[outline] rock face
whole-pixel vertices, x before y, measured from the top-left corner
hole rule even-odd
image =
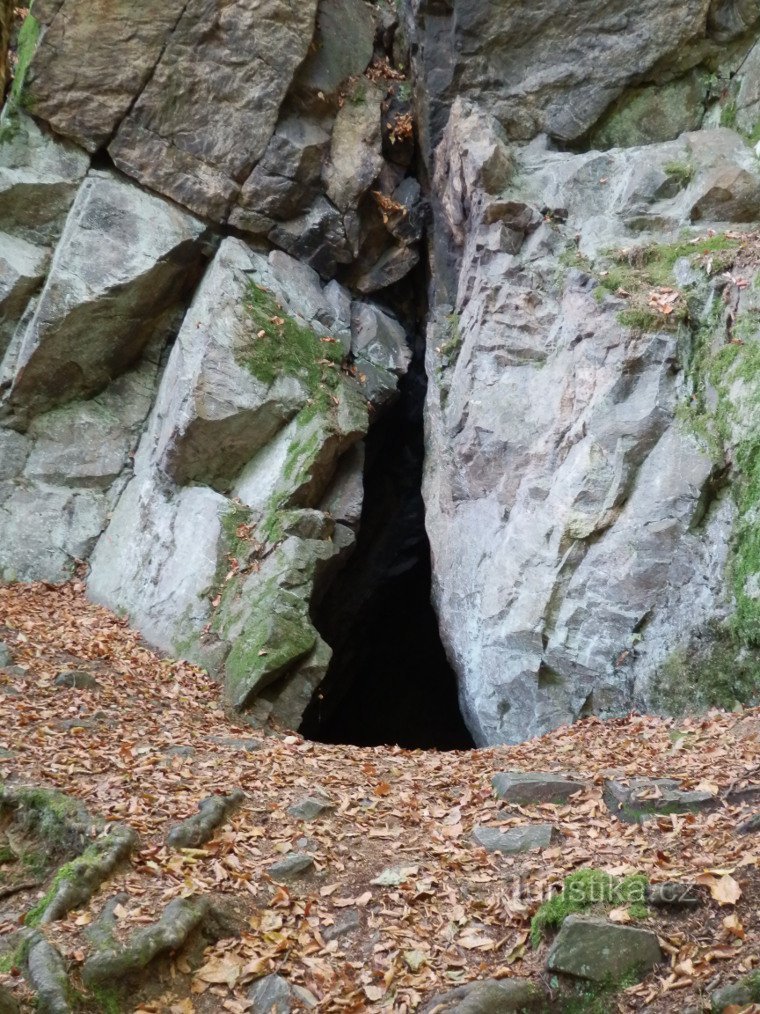
[[[698,0],[641,3],[511,5],[431,0],[247,0],[114,4],[81,0],[38,0],[19,39],[16,76],[0,126],[0,576],[61,581],[87,563],[91,597],[123,612],[156,646],[202,663],[219,676],[227,705],[258,722],[271,716],[296,727],[329,663],[330,650],[311,621],[314,607],[351,552],[362,509],[363,439],[410,363],[409,328],[424,311],[419,254],[426,240],[430,276],[425,497],[433,564],[433,598],[467,722],[478,745],[514,741],[587,716],[723,703],[756,694],[760,635],[756,461],[759,440],[756,277],[760,175],[750,143],[760,112],[760,9],[756,3]]]
[[[713,350],[725,341],[718,297],[726,284],[693,267],[704,231],[679,248],[681,232],[706,205],[726,247],[734,221],[752,220],[748,183],[759,184],[753,153],[737,135],[724,129],[704,130],[661,145],[581,154],[558,153],[538,142],[520,149],[509,147],[496,120],[458,99],[435,158],[442,249],[437,249],[438,303],[429,334],[428,461],[425,488],[434,571],[434,592],[448,653],[459,674],[466,717],[477,743],[518,740],[589,714],[611,715],[656,702],[658,683],[672,677],[672,657],[696,640],[710,641],[710,625],[738,610],[753,614],[747,629],[750,644],[758,631],[755,608],[732,602],[735,564],[728,555],[738,506],[714,481],[725,462],[737,461],[736,445],[754,439],[756,416],[712,442],[679,407],[705,397],[692,368],[708,326]],[[738,374],[724,387],[723,406],[739,419]],[[660,263],[657,273],[618,270],[639,258]],[[683,322],[657,310],[661,297],[679,302]],[[735,286],[732,292],[740,315],[749,305]],[[757,392],[758,378],[744,369],[749,386]],[[689,178],[672,175],[683,163]]]

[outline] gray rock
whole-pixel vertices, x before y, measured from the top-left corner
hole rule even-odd
[[[67,670],[58,673],[54,681],[54,685],[61,688],[93,690],[100,690],[100,683],[89,672],[82,670]]]
[[[320,0],[317,16],[317,28],[311,51],[298,72],[295,83],[296,94],[302,100],[307,99],[312,103],[316,102],[323,106],[326,101],[334,101],[341,86],[350,78],[362,75],[372,59],[375,33],[375,10],[363,0]]]
[[[279,123],[262,158],[244,184],[237,202],[229,218],[230,224],[243,230],[265,235],[274,227],[275,222],[294,218],[306,212],[319,193],[323,162],[329,149],[330,135],[320,122],[292,116]]]
[[[314,860],[312,856],[304,853],[293,852],[287,855],[282,859],[270,866],[267,872],[272,879],[278,881],[282,880],[285,881],[297,878],[303,874],[308,872],[314,867]]]
[[[416,247],[403,244],[394,246],[386,251],[369,267],[361,271],[355,279],[354,284],[358,292],[365,295],[377,292],[400,281],[419,263],[419,251]]]
[[[346,235],[343,218],[334,205],[321,195],[303,215],[275,226],[268,235],[269,240],[292,256],[314,268],[324,278],[333,278],[340,264],[350,264],[354,255]]]
[[[377,178],[383,166],[381,128],[381,107],[385,91],[379,86],[362,78],[353,88],[338,114],[333,131],[329,158],[324,173],[327,197],[342,213],[355,208],[360,198]]]
[[[40,287],[44,279],[48,261],[48,251],[35,246],[23,239],[6,234],[0,234],[0,360],[4,354],[15,329],[32,297]]]
[[[90,151],[94,151],[106,143],[147,81],[176,22],[185,5],[183,0],[171,0],[156,11],[150,11],[142,4],[135,4],[126,12],[117,10],[105,0],[97,0],[95,6],[85,0],[65,0],[61,3],[49,4],[34,15],[44,18],[46,29],[26,78],[26,102],[38,117],[50,123],[58,133],[71,138]]]
[[[710,994],[711,1010],[716,1014],[721,1014],[727,1008],[735,1006],[741,1009],[757,1001],[757,993],[742,981],[722,986]]]
[[[211,737],[211,742],[235,751],[253,752],[262,748],[262,741],[248,738],[227,737]]]
[[[290,815],[301,820],[312,820],[329,813],[335,809],[334,805],[321,797],[309,796],[288,807],[287,811]]]
[[[293,991],[287,980],[277,974],[270,974],[252,984],[248,991],[248,998],[252,1005],[253,1014],[290,1014],[292,1009]]]
[[[89,157],[76,146],[61,141],[42,131],[31,118],[17,112],[11,129],[4,129],[0,135],[0,227],[3,232],[35,245],[41,253],[60,237],[67,214],[89,165]]]
[[[643,929],[619,925],[595,918],[576,916],[570,916],[565,919],[548,955],[547,966],[550,971],[561,972],[580,978],[597,982],[616,981],[632,975],[642,978],[652,970],[663,959],[656,933]]]
[[[649,905],[666,909],[673,908],[696,909],[704,903],[704,899],[698,888],[694,885],[675,882],[663,882],[665,883],[650,884],[647,889],[646,900]]]
[[[622,820],[629,823],[636,823],[650,815],[706,811],[714,809],[719,803],[718,797],[710,792],[702,790],[694,791],[681,790],[678,782],[670,779],[634,779],[627,785],[614,780],[606,780],[603,797],[608,809]]]
[[[4,642],[0,641],[0,668],[5,668],[12,665],[13,657],[8,645]]]
[[[743,834],[754,833],[760,831],[760,813],[756,813],[740,823],[736,829],[737,834]]]
[[[549,824],[533,824],[504,831],[497,828],[487,827],[476,827],[473,832],[474,840],[488,851],[511,854],[546,848],[550,846],[556,834],[554,827]]]
[[[751,222],[755,220],[760,210],[760,181],[755,173],[736,165],[729,165],[715,169],[698,182],[692,192],[693,201],[690,211],[691,221],[706,221]]]
[[[443,994],[436,995],[421,1008],[421,1014],[432,1014],[438,1012],[449,1014],[509,1014],[507,1012],[540,1011],[545,1009],[546,997],[541,987],[529,980],[516,977],[499,981],[490,979],[471,982]]]
[[[221,19],[212,8],[203,14],[196,10],[184,10],[145,89],[120,127],[109,148],[117,167],[198,213],[217,219],[225,217],[239,189],[237,180],[244,178],[263,154],[273,132],[283,100],[295,72],[306,55],[314,29],[316,0],[308,0],[293,7],[284,0],[274,0],[263,9],[255,0],[246,0],[226,9]],[[238,61],[245,62],[246,73],[230,76],[227,69]]]
[[[195,750],[189,746],[176,745],[171,747],[170,747],[165,751],[164,756],[169,757],[178,757],[186,759],[195,756]]]
[[[336,917],[334,924],[323,929],[322,932],[323,939],[327,942],[337,939],[361,928],[362,922],[360,914],[357,909],[349,909]]]
[[[502,772],[493,776],[492,783],[497,796],[506,802],[518,805],[549,803],[559,804],[566,802],[574,794],[585,789],[585,784],[566,775],[553,773]]]
[[[134,365],[151,339],[168,334],[174,316],[194,278],[194,270],[199,264],[204,226],[169,203],[132,187],[107,172],[92,173],[79,191],[52,262],[48,278],[33,315],[21,339],[8,401],[10,410],[23,419],[67,401],[98,393],[115,377]]]
[[[424,0],[414,0],[407,23],[413,40],[423,108],[423,134],[435,140],[446,121],[446,113],[456,94],[476,97],[498,118],[513,139],[528,140],[544,132],[565,142],[580,138],[597,122],[628,85],[649,79],[661,84],[657,69],[661,64],[686,70],[699,63],[704,52],[717,52],[719,44],[741,36],[756,19],[754,8],[730,8],[734,19],[719,28],[706,6],[696,2],[662,4],[649,0],[632,9],[621,0],[601,8],[588,1],[573,9],[571,18],[560,1],[539,10],[502,10],[476,2],[444,11]],[[573,57],[565,60],[564,42],[573,38]]]
[[[704,516],[700,504],[714,467],[712,455],[676,417],[682,384],[673,332],[655,329],[631,344],[631,332],[617,320],[624,300],[594,298],[594,272],[606,263],[602,252],[638,243],[671,242],[687,224],[698,187],[716,167],[757,175],[746,147],[731,130],[703,130],[661,145],[577,154],[553,152],[540,142],[510,150],[499,127],[481,105],[456,100],[434,163],[434,274],[439,305],[427,334],[425,521],[434,559],[433,595],[443,639],[457,672],[464,717],[478,745],[520,741],[589,715],[611,716],[652,707],[658,674],[673,651],[697,640],[726,606],[725,577],[735,511],[722,500]],[[674,163],[693,166],[693,184],[679,191],[665,170]],[[581,257],[574,271],[557,262],[564,256]],[[650,231],[638,241],[630,222]]]

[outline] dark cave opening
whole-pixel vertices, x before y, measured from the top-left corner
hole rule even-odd
[[[327,743],[343,743],[361,746],[396,745],[411,749],[470,749],[474,745],[459,710],[456,679],[440,639],[437,618],[431,602],[431,564],[421,488],[424,457],[423,412],[426,384],[423,340],[418,337],[410,370],[401,381],[399,399],[371,428],[366,442],[365,497],[356,550],[317,606],[313,622],[334,651],[330,669],[306,710],[300,731],[306,738]]]

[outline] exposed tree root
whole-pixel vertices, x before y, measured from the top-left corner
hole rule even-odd
[[[240,790],[236,790],[228,796],[215,795],[205,798],[199,805],[199,812],[174,826],[168,833],[167,842],[170,846],[177,848],[189,848],[198,847],[208,841],[220,825],[226,820],[230,813],[244,801],[246,795]]]
[[[232,925],[229,916],[211,903],[207,897],[177,898],[169,904],[158,921],[135,932],[127,943],[122,946],[96,951],[85,961],[82,971],[83,982],[90,988],[112,986],[143,970],[155,959],[164,954],[175,952],[184,945],[194,930],[202,928],[210,938],[215,939],[236,935],[239,931],[238,927]]]

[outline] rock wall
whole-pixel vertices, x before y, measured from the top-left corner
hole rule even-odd
[[[755,0],[648,0],[644,3],[496,5],[480,0],[246,0],[118,5],[81,0],[37,0],[23,24],[12,26],[15,75],[0,121],[0,566],[4,579],[57,581],[86,570],[91,597],[125,613],[161,649],[203,662],[224,681],[226,703],[257,721],[273,716],[296,727],[331,657],[311,619],[317,603],[351,551],[362,506],[362,437],[391,399],[410,359],[408,336],[393,308],[420,288],[422,248],[430,278],[425,498],[433,561],[434,600],[468,724],[478,744],[518,740],[586,715],[732,701],[756,693],[760,637],[757,298],[760,105],[760,4]]]
[[[201,661],[222,678],[227,704],[260,722],[272,716],[296,728],[331,655],[311,623],[311,608],[353,547],[362,504],[362,442],[370,422],[392,399],[411,356],[405,328],[370,296],[402,279],[418,261],[424,209],[419,186],[411,173],[414,139],[403,53],[393,55],[397,19],[392,6],[355,0],[236,2],[122,6],[39,0],[15,35],[16,77],[0,121],[0,570],[5,579],[60,581],[82,569],[92,598],[125,614],[156,647]]]
[[[418,33],[418,91],[425,124],[435,221],[432,249],[433,303],[428,339],[427,463],[425,493],[441,634],[459,678],[464,713],[477,743],[514,742],[590,714],[621,715],[634,708],[680,708],[756,697],[760,685],[758,572],[756,467],[760,395],[756,220],[760,211],[760,174],[751,134],[755,128],[758,5],[661,4],[636,8],[551,5],[505,13],[479,3],[442,4],[415,3],[410,29]],[[691,106],[684,98],[684,81],[700,83]]]

